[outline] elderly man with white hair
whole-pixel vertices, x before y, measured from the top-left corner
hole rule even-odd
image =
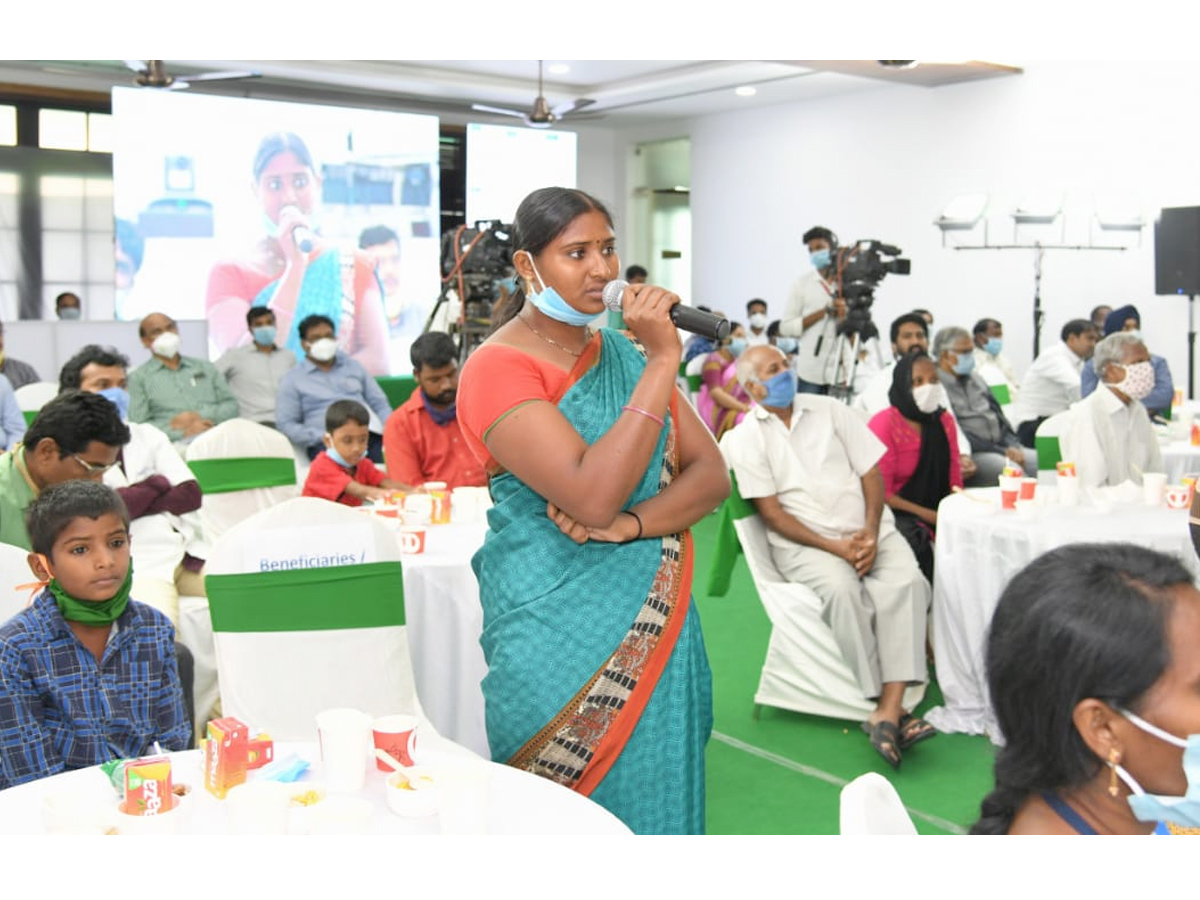
[[[1116,331],[1097,344],[1091,361],[1099,383],[1097,389],[1082,400],[1072,405],[1070,425],[1060,438],[1063,459],[1075,461],[1078,476],[1084,486],[1114,485],[1129,480],[1140,483],[1143,472],[1162,471],[1162,456],[1146,409],[1141,401],[1155,388],[1155,374],[1150,355],[1139,334]]]
[[[905,538],[895,528],[892,513],[884,504],[884,483],[877,464],[886,449],[858,414],[840,402],[810,393],[797,394],[796,381],[785,354],[774,346],[757,346],[746,349],[737,362],[737,378],[758,405],[721,440],[721,450],[736,476],[740,494],[752,503],[766,526],[772,558],[785,579],[810,587],[822,599],[822,614],[865,696],[876,700],[876,707],[863,726],[877,752],[896,769],[906,748],[935,734],[933,727],[901,707],[905,686],[925,680],[926,617],[932,593]]]

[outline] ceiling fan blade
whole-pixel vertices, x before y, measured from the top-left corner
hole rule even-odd
[[[261,72],[248,71],[223,71],[203,73],[194,75],[187,75],[177,76],[177,80],[195,83],[196,82],[231,80],[258,78],[262,77]]]
[[[573,101],[565,102],[553,108],[552,112],[554,116],[560,118],[564,116],[569,115],[594,104],[596,101],[592,99],[580,98]]]
[[[515,110],[495,107],[480,104],[472,104],[472,109],[478,111],[491,113],[501,115],[512,116],[524,119],[527,113]]]

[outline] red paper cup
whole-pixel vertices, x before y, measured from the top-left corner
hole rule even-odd
[[[414,766],[414,754],[416,746],[418,720],[415,716],[405,715],[391,715],[378,718],[373,722],[372,731],[375,748],[384,750],[404,766]],[[390,772],[392,768],[381,760],[376,759],[377,769]]]
[[[1023,500],[1034,500],[1037,483],[1037,478],[1024,478],[1021,482],[1019,493],[1019,498]]]
[[[1020,494],[1020,490],[1005,490],[1001,489],[1001,503],[1003,509],[1012,510],[1016,509],[1016,502]]]
[[[425,537],[426,533],[424,527],[402,526],[399,532],[400,547],[403,554],[420,554],[424,552],[425,546]]]

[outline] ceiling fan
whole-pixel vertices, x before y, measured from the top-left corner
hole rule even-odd
[[[511,116],[523,119],[528,126],[538,128],[549,128],[556,122],[596,102],[592,99],[580,98],[560,104],[551,108],[544,96],[542,75],[543,61],[538,60],[538,92],[531,111],[526,112],[474,103],[471,109],[495,114]]]
[[[261,73],[252,71],[217,71],[188,75],[174,76],[167,73],[162,60],[125,60],[125,65],[136,74],[134,81],[138,86],[173,90],[186,89],[191,83],[203,82],[235,80],[261,77]]]

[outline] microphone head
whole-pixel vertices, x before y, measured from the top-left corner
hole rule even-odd
[[[604,305],[610,310],[621,312],[622,307],[623,293],[629,282],[617,279],[609,282],[604,286],[602,298]]]

